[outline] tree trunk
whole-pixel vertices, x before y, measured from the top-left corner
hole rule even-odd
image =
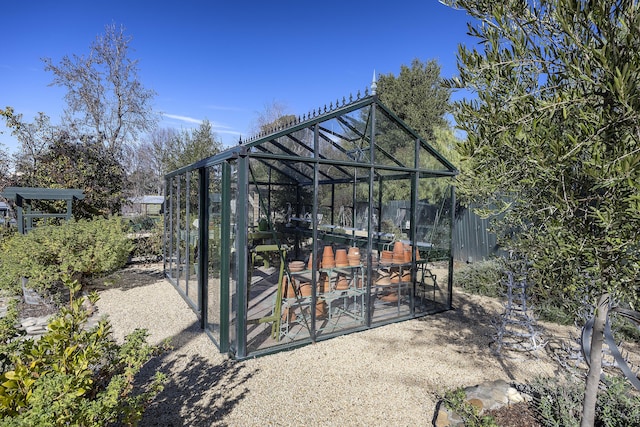
[[[589,369],[585,387],[585,391],[583,403],[581,427],[593,427],[595,420],[595,412],[602,365],[602,350],[604,338],[604,332],[606,321],[608,314],[609,293],[605,293],[600,296],[597,304],[593,328],[591,339]]]

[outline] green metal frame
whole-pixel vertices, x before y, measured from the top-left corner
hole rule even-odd
[[[282,350],[283,346],[247,353],[247,313],[250,259],[248,246],[249,228],[248,198],[250,186],[265,186],[271,194],[271,171],[277,172],[286,179],[276,185],[312,186],[315,195],[323,185],[331,185],[331,200],[335,195],[335,185],[344,184],[367,183],[369,188],[368,201],[370,209],[376,208],[382,214],[382,196],[385,182],[409,178],[411,211],[408,239],[417,241],[418,213],[416,207],[422,178],[454,177],[458,172],[453,165],[404,123],[373,95],[339,106],[298,119],[290,125],[259,136],[216,155],[167,174],[165,178],[169,189],[169,223],[165,225],[169,231],[169,252],[164,255],[171,257],[178,241],[174,242],[175,230],[174,217],[180,222],[180,178],[198,170],[200,179],[200,220],[199,271],[199,308],[201,327],[207,328],[208,292],[207,270],[208,262],[208,206],[209,166],[222,165],[222,218],[231,218],[231,168],[228,162],[235,161],[237,186],[235,236],[235,248],[230,247],[231,223],[223,220],[221,225],[220,310],[220,330],[218,346],[221,352],[230,352],[236,359]],[[406,165],[377,145],[377,126],[378,116],[390,121],[414,140],[414,158],[412,164]],[[260,183],[250,174],[250,158],[268,166],[269,178]],[[361,162],[355,152],[349,152],[332,138],[340,138],[345,141],[362,142],[368,146],[360,146],[367,162]],[[369,107],[365,129],[360,130],[353,126],[347,114],[360,110]],[[315,311],[311,309],[309,341],[295,341],[285,347],[291,348],[318,340]],[[335,119],[355,136],[351,139],[323,126],[324,122]],[[415,317],[416,301],[412,294],[409,303],[411,314],[397,317],[391,320],[376,320],[376,326]],[[314,243],[310,249],[315,260],[319,255],[316,243],[320,236],[317,221],[312,221],[310,234]],[[328,158],[321,154],[320,144],[329,144],[342,154],[342,159]],[[441,169],[422,169],[420,155],[428,155],[440,165]],[[272,314],[257,321],[273,322],[272,332],[279,330],[280,312],[276,309]],[[371,310],[367,310],[365,324],[349,331],[369,329],[374,324]],[[277,300],[281,296],[285,257],[281,255]],[[237,272],[234,307],[230,306],[231,275]],[[312,132],[312,146],[297,137],[298,131]],[[311,215],[316,218],[321,209],[314,195]],[[449,295],[447,308],[451,308],[452,274],[449,274],[447,289]],[[235,339],[230,338],[230,318],[235,314]],[[374,233],[367,233],[366,246],[371,248],[375,245]],[[313,264],[311,280],[315,289],[317,268]],[[370,259],[364,268],[370,278],[373,268]],[[366,224],[368,230],[373,230],[374,224],[370,214]],[[452,242],[449,249],[449,269],[452,270]],[[322,335],[323,340],[343,333],[336,332]],[[311,304],[315,307],[317,296],[315,290],[311,295]],[[235,250],[235,264],[231,270],[231,250]],[[174,201],[177,197],[178,212],[173,216]],[[172,179],[177,179],[177,195],[173,190]],[[450,199],[455,204],[455,194],[452,187]],[[371,284],[367,282],[366,290],[368,296],[371,292]],[[271,210],[271,198],[263,209]],[[356,214],[356,199],[354,186],[354,218]],[[276,238],[276,245],[280,254],[283,250]],[[453,208],[449,227],[453,228]],[[377,198],[374,191],[375,186],[379,187]],[[411,261],[416,262],[416,256],[413,252]],[[174,267],[170,262],[168,266],[170,271]],[[333,207],[331,213],[332,225],[334,212]],[[179,270],[179,257],[175,269]],[[286,145],[282,144],[281,139],[288,141]],[[367,170],[360,176],[359,170]],[[288,148],[291,143],[296,149]]]
[[[4,198],[15,201],[16,207],[18,230],[23,234],[29,231],[33,226],[33,219],[44,218],[61,218],[67,220],[72,219],[72,207],[73,201],[84,199],[84,195],[81,189],[58,189],[46,188],[24,187],[6,187],[0,194]],[[32,211],[33,202],[42,200],[62,200],[66,201],[66,208],[65,212],[38,212]]]

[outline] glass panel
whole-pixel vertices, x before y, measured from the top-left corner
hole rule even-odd
[[[418,285],[416,291],[416,312],[432,312],[449,305],[451,296],[448,290],[448,282],[451,234],[451,212],[450,179],[420,178],[419,183],[419,190],[417,207],[418,222],[416,232],[420,255]]]
[[[342,161],[368,163],[369,156],[368,149],[369,145],[366,131],[370,117],[369,113],[370,109],[369,107],[359,110],[330,119],[319,124],[319,140],[320,154],[321,158]]]
[[[186,294],[198,311],[200,307],[199,302],[198,258],[197,253],[198,247],[199,207],[199,172],[197,170],[185,173],[185,179],[187,186],[184,194],[189,196],[185,199],[186,205],[185,217],[186,227],[186,241],[185,243],[186,251],[185,255],[186,259],[185,284]]]
[[[288,282],[287,273],[288,262],[302,255],[300,245],[307,237],[311,226],[309,214],[313,205],[312,187],[299,185],[293,182],[290,177],[278,172],[284,162],[261,161],[255,158],[250,158],[251,171],[249,185],[248,222],[249,226],[247,243],[249,250],[248,271],[247,348],[248,353],[283,344],[288,333],[284,320],[286,305],[284,294]],[[305,180],[313,179],[312,166],[302,165],[312,172]],[[305,337],[311,336],[307,330]],[[285,342],[298,339],[294,337]]]
[[[230,273],[229,286],[229,342],[231,349],[237,348],[237,324],[237,285],[239,276],[237,255],[238,251],[237,230],[237,219],[240,212],[237,201],[238,199],[238,173],[236,161],[231,161],[229,170],[230,176],[230,189],[229,193],[230,205],[229,213],[231,218],[222,218],[222,220],[230,222],[230,234],[229,247],[231,247],[229,261],[230,264],[229,269]]]
[[[309,158],[313,157],[313,129],[307,128],[261,143],[253,148],[254,152],[259,153],[260,152],[285,156],[296,158]]]
[[[185,193],[186,189],[186,177],[184,174],[177,176],[177,199],[176,210],[177,240],[177,262],[176,281],[178,286],[185,295],[186,293],[185,271],[186,269],[186,238],[187,234],[186,227],[186,202],[187,198]]]
[[[411,135],[395,121],[385,115],[381,109],[377,109],[376,119],[375,148],[374,161],[376,165],[383,165],[410,168],[414,168],[415,164],[414,160],[415,154],[415,142],[416,138]]]
[[[209,168],[208,198],[209,200],[208,213],[209,217],[208,232],[208,259],[207,308],[207,327],[218,344],[220,341],[220,305],[221,289],[220,285],[221,275],[221,249],[222,243],[221,226],[223,220],[221,216],[222,212],[222,169],[221,165],[215,165]]]
[[[366,309],[367,275],[368,236],[370,212],[369,205],[369,168],[349,167],[348,172],[352,177],[351,182],[320,186],[318,190],[318,204],[331,214],[331,218],[322,217],[323,222],[318,225],[318,234],[317,255],[320,262],[319,273],[316,278],[316,304],[314,307],[310,298],[296,300],[292,307],[295,313],[315,313],[317,336],[348,330],[366,325],[367,314]],[[299,273],[300,280],[310,277],[304,273]],[[295,320],[291,324],[295,325]]]
[[[405,317],[411,314],[411,300],[414,283],[416,266],[413,262],[412,253],[412,246],[409,238],[410,234],[412,175],[406,173],[401,175],[397,174],[391,178],[377,180],[376,192],[379,196],[381,216],[380,217],[379,232],[376,236],[376,240],[378,252],[378,261],[374,276],[371,283],[372,323],[387,321],[394,318]]]
[[[167,193],[169,194],[169,198],[167,218],[167,233],[168,237],[167,242],[167,252],[168,269],[167,274],[174,284],[177,283],[178,261],[178,219],[177,214],[178,210],[178,198],[177,200],[178,189],[177,185],[178,181],[177,177],[171,177],[168,182]]]

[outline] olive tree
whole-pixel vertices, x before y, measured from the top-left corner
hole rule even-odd
[[[582,426],[593,425],[600,372],[603,332],[609,301],[637,304],[639,296],[640,240],[640,10],[637,0],[514,0],[503,2],[484,0],[448,0],[449,5],[466,10],[476,21],[469,25],[469,33],[479,41],[476,47],[460,46],[458,56],[459,77],[449,80],[450,87],[470,89],[477,96],[456,103],[455,119],[469,137],[458,147],[463,158],[460,191],[468,200],[483,204],[490,211],[504,211],[504,218],[498,225],[503,245],[526,256],[533,266],[539,292],[555,291],[570,301],[587,296],[596,308],[596,320],[592,336],[590,368],[587,378],[582,420]]]

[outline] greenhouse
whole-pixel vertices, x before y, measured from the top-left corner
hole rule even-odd
[[[198,315],[203,328],[221,351],[240,359],[270,353],[350,333],[450,309],[452,304],[452,233],[455,198],[451,179],[458,173],[454,166],[377,99],[374,86],[372,92],[345,99],[286,123],[220,153],[166,175],[164,268],[166,276]]]

